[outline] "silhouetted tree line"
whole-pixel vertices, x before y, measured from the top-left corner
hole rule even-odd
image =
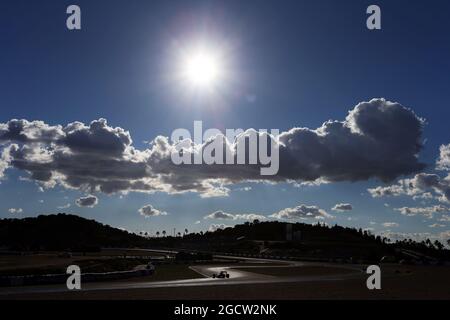
[[[428,240],[417,242],[410,239],[392,242],[388,238],[373,234],[368,230],[345,227],[336,225],[330,226],[319,223],[313,225],[302,223],[292,224],[292,232],[300,234],[300,238],[295,241],[286,241],[286,222],[270,221],[261,222],[257,220],[212,232],[189,233],[185,228],[183,235],[179,232],[176,236],[167,236],[167,231],[157,232],[157,237],[151,237],[147,232],[141,232],[141,236],[90,220],[78,216],[62,214],[55,215],[42,215],[35,218],[15,219],[0,219],[0,246],[13,250],[68,250],[85,252],[98,250],[102,247],[144,247],[186,249],[225,252],[234,252],[259,253],[262,247],[271,249],[275,253],[307,256],[344,257],[366,258],[374,261],[385,255],[397,255],[399,250],[409,250],[441,259],[449,260],[450,253],[441,242]]]
[[[41,215],[37,217],[20,219],[0,219],[0,247],[5,247],[11,250],[19,250],[17,251],[29,250],[33,251],[40,250],[69,250],[83,252],[98,251],[102,247],[120,247],[143,246],[147,245],[147,240],[137,235],[131,234],[125,231],[102,224],[94,220],[89,220],[78,216],[63,214],[53,215]]]

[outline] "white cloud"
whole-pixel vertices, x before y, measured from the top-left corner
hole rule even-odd
[[[368,189],[369,193],[374,197],[395,196],[405,195],[413,197],[415,199],[430,199],[435,197],[444,202],[450,202],[450,175],[445,178],[441,178],[440,175],[424,173],[420,173],[415,175],[412,179],[400,179],[397,184],[383,187],[381,186],[374,188]],[[433,196],[432,192],[437,195]]]
[[[222,230],[227,228],[231,226],[229,226],[224,224],[211,224],[209,228],[209,231],[212,232],[219,230]]]
[[[5,149],[0,155],[0,180],[3,179],[4,175],[4,172],[8,169],[10,164],[10,160],[8,155],[8,151]],[[0,146],[1,148],[1,143]]]
[[[441,145],[440,148],[440,155],[436,163],[438,171],[439,170],[445,170],[450,171],[450,144],[446,144],[448,145]]]
[[[248,181],[294,182],[303,183],[367,180],[371,178],[389,181],[403,175],[420,171],[424,167],[417,156],[422,147],[421,136],[424,122],[413,111],[399,104],[380,99],[357,104],[342,121],[326,121],[318,128],[297,127],[282,133],[279,138],[280,169],[277,176],[261,176],[259,165],[174,165],[170,156],[175,147],[166,137],[156,136],[149,149],[139,150],[134,147],[130,133],[122,128],[109,126],[105,119],[94,120],[89,125],[79,122],[52,126],[41,121],[13,120],[0,124],[0,144],[3,149],[0,167],[1,176],[8,166],[29,173],[29,179],[36,181],[41,188],[52,188],[58,185],[88,193],[102,192],[108,194],[134,192],[160,192],[172,193],[197,192],[203,197],[227,196],[230,191],[228,185]],[[249,129],[235,141],[227,141],[220,135],[202,145],[195,145],[185,152],[190,154],[213,142],[221,143],[236,157],[236,147],[255,131]]]
[[[404,233],[388,231],[386,231],[379,234],[383,236],[390,239],[394,241],[401,241],[409,239],[411,239],[419,242],[431,237],[431,234],[427,232],[419,233]]]
[[[398,223],[392,222],[384,222],[382,225],[385,227],[391,228],[392,227],[398,227],[399,225]]]
[[[235,215],[227,213],[220,210],[218,211],[216,211],[204,217],[204,219],[216,219],[233,220]]]
[[[411,239],[418,242],[424,241],[429,238],[432,241],[437,240],[443,243],[443,244],[447,244],[447,240],[450,239],[450,230],[449,230],[438,233],[431,233],[427,232],[415,233],[403,233],[388,231],[379,233],[382,236],[388,238],[394,241],[401,241]]]
[[[440,213],[449,212],[450,208],[440,205],[434,205],[436,206],[424,207],[406,207],[396,208],[393,210],[398,211],[403,215],[410,216],[422,215],[430,219],[433,218],[434,214],[436,213]]]
[[[439,228],[446,227],[446,225],[442,224],[438,224],[437,223],[429,225],[430,228]]]
[[[235,214],[227,213],[223,211],[219,210],[212,213],[204,217],[204,219],[212,219],[233,220],[246,220],[250,221],[257,220],[265,220],[266,218],[265,216],[257,214]]]
[[[71,205],[72,204],[68,203],[65,205],[59,206],[56,208],[61,209],[66,209],[71,207]]]
[[[316,219],[331,218],[332,216],[328,214],[325,210],[321,209],[316,206],[309,206],[302,204],[292,208],[286,208],[278,212],[271,215],[270,217],[281,219],[289,219],[287,220],[302,219],[314,218]]]
[[[353,206],[351,204],[347,203],[338,203],[331,209],[334,211],[342,212],[345,211],[349,211],[353,210]]]
[[[262,215],[256,214],[249,213],[251,214],[236,214],[235,216],[235,220],[246,220],[250,221],[259,220],[264,220],[268,218]]]
[[[145,206],[144,206],[138,210],[141,215],[146,217],[159,216],[167,215],[167,212],[158,210],[151,205],[150,204]]]
[[[433,194],[430,192],[424,192],[424,193],[417,195],[413,196],[413,199],[416,200],[421,200],[419,199],[425,200],[429,200],[434,198]]]
[[[445,242],[445,241],[450,240],[450,230],[449,230],[439,233],[438,237]]]
[[[88,196],[78,198],[76,201],[77,206],[82,207],[87,207],[91,208],[95,207],[98,203],[98,199],[96,196],[92,195],[86,195]]]
[[[12,208],[8,209],[8,212],[12,214],[18,214],[23,213],[23,209],[21,208]]]
[[[247,191],[251,191],[252,189],[252,187],[251,186],[247,186],[245,187],[237,188],[236,191],[242,191],[246,192]]]

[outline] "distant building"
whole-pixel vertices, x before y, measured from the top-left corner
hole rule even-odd
[[[302,235],[301,231],[293,231],[293,225],[289,223],[287,224],[286,225],[286,241],[301,241],[302,239]]]
[[[301,231],[297,231],[293,232],[292,240],[297,241],[301,241],[302,239],[302,235]]]
[[[293,228],[292,224],[288,223],[287,225],[286,223],[286,241],[292,241],[293,239],[293,230],[292,230]]]

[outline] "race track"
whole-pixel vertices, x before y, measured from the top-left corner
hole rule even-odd
[[[354,265],[351,266],[322,263],[287,261],[269,259],[251,258],[247,258],[216,255],[215,259],[234,259],[243,261],[247,265],[241,265],[234,263],[228,263],[209,265],[198,265],[189,267],[193,270],[204,276],[204,278],[166,281],[149,281],[147,282],[130,280],[126,282],[107,282],[87,283],[82,285],[82,291],[126,290],[134,289],[155,288],[168,288],[202,286],[228,286],[248,284],[295,282],[318,281],[331,281],[361,278],[363,277],[362,268]],[[338,267],[341,269],[350,269],[354,271],[350,273],[318,276],[305,275],[285,276],[276,276],[260,274],[254,271],[259,267],[269,268],[302,267]],[[68,291],[65,285],[49,285],[45,286],[31,286],[0,288],[0,298],[5,295],[31,293],[42,294]],[[231,277],[227,279],[219,279],[211,277],[214,273],[216,274],[225,269]],[[252,272],[244,270],[251,267]]]

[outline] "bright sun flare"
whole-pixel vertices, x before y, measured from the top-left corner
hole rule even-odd
[[[221,67],[219,59],[211,52],[200,50],[188,56],[185,60],[184,71],[184,75],[188,82],[197,87],[210,87],[215,85],[221,74]]]

